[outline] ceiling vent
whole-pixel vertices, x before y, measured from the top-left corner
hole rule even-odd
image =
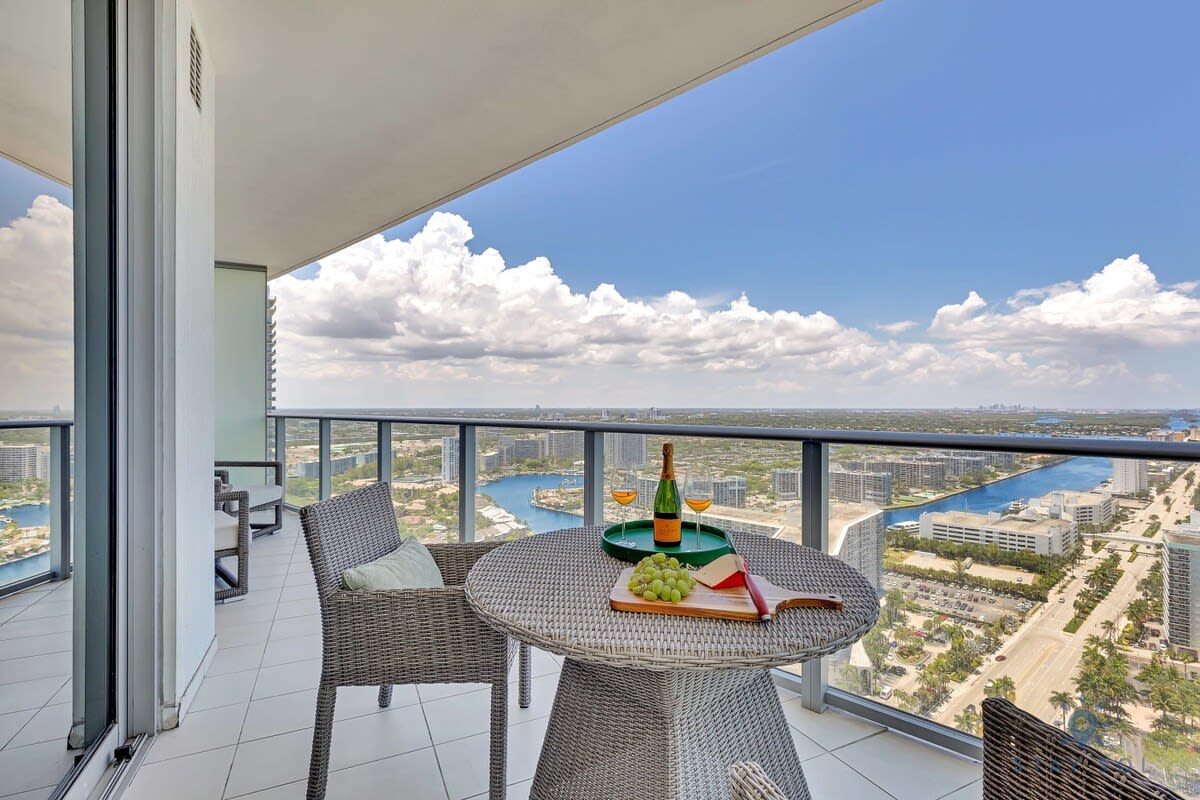
[[[202,58],[201,47],[195,29],[191,26],[189,39],[190,51],[189,76],[190,84],[190,92],[198,110],[202,110],[201,100],[202,94],[201,78],[202,74]]]

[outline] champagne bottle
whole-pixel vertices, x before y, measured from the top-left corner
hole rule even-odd
[[[653,519],[653,537],[656,545],[678,546],[681,540],[681,507],[679,490],[676,482],[673,461],[673,444],[663,443],[663,465],[655,497]]]

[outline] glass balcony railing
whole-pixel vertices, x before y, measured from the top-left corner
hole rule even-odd
[[[0,420],[0,597],[41,581],[69,577],[71,568],[71,506],[72,457],[70,438],[71,422],[64,420]]]
[[[1190,573],[1200,539],[1200,444],[1122,439],[937,434],[628,423],[278,413],[289,469],[288,501],[298,505],[381,476],[391,478],[400,524],[426,540],[511,538],[574,525],[618,522],[622,511],[608,496],[608,475],[617,467],[636,471],[639,493],[629,517],[649,516],[663,441],[675,442],[678,478],[702,470],[711,480],[714,503],[705,520],[732,532],[764,534],[822,548],[860,570],[879,591],[882,610],[878,624],[855,646],[823,660],[780,670],[776,681],[800,692],[807,707],[837,706],[957,751],[979,756],[980,701],[1000,694],[1058,727],[1089,726],[1090,744],[1190,796],[1200,796],[1200,730],[1195,726],[1200,620],[1193,627],[1191,609],[1200,597],[1200,576]],[[390,470],[372,464],[369,454],[387,437]],[[340,459],[353,454],[364,462],[339,472]],[[314,461],[313,476],[293,465]]]

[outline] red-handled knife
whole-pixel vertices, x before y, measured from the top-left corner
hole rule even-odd
[[[748,592],[753,602],[762,622],[769,622],[772,618],[762,594],[751,574],[747,563],[744,558],[739,555],[743,575]]]

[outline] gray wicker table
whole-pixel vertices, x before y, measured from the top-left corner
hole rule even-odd
[[[519,640],[566,657],[531,793],[533,800],[592,800],[618,798],[729,798],[728,766],[741,760],[757,761],[788,797],[800,800],[809,794],[768,668],[805,661],[835,652],[857,641],[874,623],[880,610],[874,589],[862,575],[839,560],[794,543],[752,535],[737,535],[736,544],[756,573],[785,588],[842,595],[845,607],[839,611],[807,608],[787,609],[767,624],[612,611],[608,605],[609,592],[625,564],[604,554],[598,545],[602,527],[583,527],[532,536],[499,547],[476,562],[466,581],[466,596],[477,613],[493,627]]]

